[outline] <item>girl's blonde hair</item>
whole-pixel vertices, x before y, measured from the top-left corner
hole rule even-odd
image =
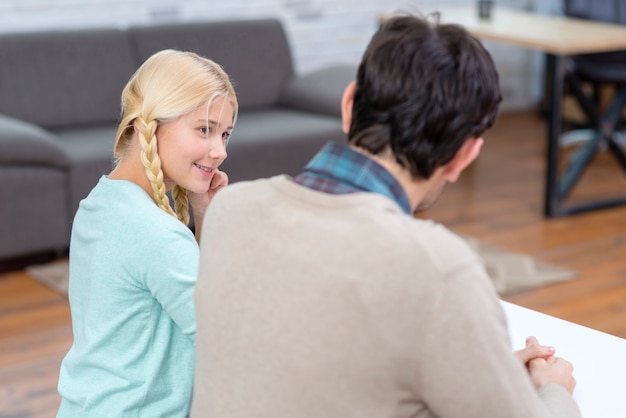
[[[217,98],[225,98],[234,106],[233,123],[235,122],[238,106],[234,89],[227,75],[221,67],[213,61],[193,53],[173,50],[163,50],[149,57],[129,80],[122,93],[121,104],[122,108],[121,119],[116,135],[114,154],[117,163],[130,147],[134,131],[138,133],[139,144],[141,148],[141,159],[146,175],[150,182],[154,199],[160,208],[175,216],[185,224],[189,224],[189,215],[187,193],[185,189],[177,185],[171,190],[176,209],[172,209],[166,190],[155,134],[159,125],[176,119],[205,105],[208,119],[209,106]]]

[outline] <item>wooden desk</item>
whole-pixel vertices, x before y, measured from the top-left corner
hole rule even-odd
[[[526,336],[536,336],[541,344],[555,346],[556,355],[565,358],[574,365],[574,374],[577,381],[574,397],[578,403],[584,418],[623,418],[626,414],[626,398],[624,394],[626,387],[626,340],[582,326],[512,304],[503,301],[502,305],[506,314],[513,346],[516,350],[524,347]]]
[[[622,50],[626,49],[626,26],[603,23],[593,21],[555,16],[550,16],[502,8],[495,5],[490,20],[480,20],[475,7],[439,9],[441,23],[455,23],[463,25],[475,38],[508,43],[517,46],[542,51],[546,56],[546,84],[549,88],[548,94],[550,112],[548,124],[547,171],[546,169],[544,212],[547,217],[564,215],[600,207],[605,207],[625,203],[624,199],[615,200],[574,207],[565,206],[560,191],[559,167],[561,158],[559,140],[561,135],[562,101],[564,86],[565,65],[567,56],[585,53],[595,53]],[[389,18],[391,14],[381,16],[381,23]]]

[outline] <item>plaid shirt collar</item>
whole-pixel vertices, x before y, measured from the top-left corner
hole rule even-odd
[[[303,172],[294,178],[295,182],[305,187],[330,194],[345,194],[359,192],[369,192],[381,194],[390,198],[397,203],[404,212],[411,215],[411,210],[407,195],[400,184],[388,171],[375,161],[347,147],[329,141],[314,157],[305,168]]]

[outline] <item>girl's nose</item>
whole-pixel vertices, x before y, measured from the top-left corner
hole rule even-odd
[[[219,136],[215,136],[210,142],[209,156],[211,159],[223,161],[227,156],[226,148],[226,144],[224,140]]]

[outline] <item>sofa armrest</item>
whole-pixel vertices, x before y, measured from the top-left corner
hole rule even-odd
[[[0,115],[0,163],[5,164],[27,164],[48,165],[60,167],[67,167],[69,164],[69,159],[59,142],[54,135],[35,125],[13,118],[4,115]]]
[[[280,94],[278,104],[284,107],[294,108],[300,110],[341,117],[341,98],[346,87],[351,81],[355,80],[357,68],[352,65],[335,65],[318,70],[305,75],[293,77],[285,86]]]

